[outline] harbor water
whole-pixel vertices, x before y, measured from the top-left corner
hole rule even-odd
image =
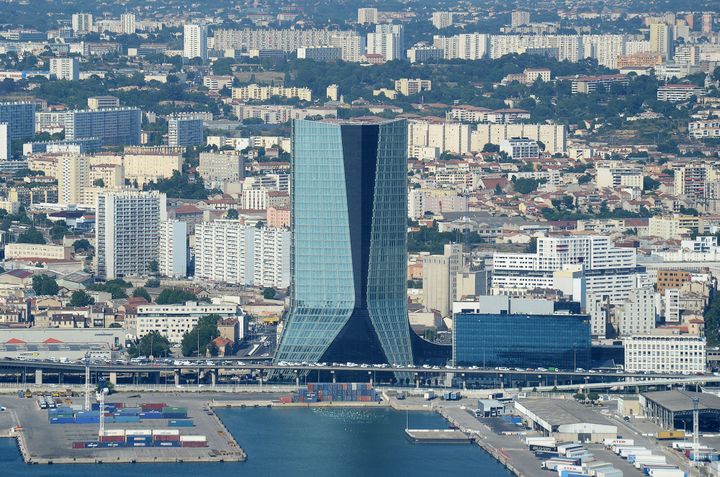
[[[407,424],[412,428],[447,428],[447,422],[435,413],[417,412],[405,413],[381,407],[375,408],[274,408],[217,409],[217,413],[248,455],[248,461],[240,463],[134,464],[64,465],[27,465],[23,463],[14,440],[0,438],[0,465],[7,476],[40,477],[143,477],[150,475],[157,477],[192,477],[215,474],[259,477],[288,475],[322,477],[326,476],[365,477],[369,475],[419,476],[457,475],[487,477],[504,477],[512,475],[476,445],[464,444],[412,444],[405,438],[404,431]]]

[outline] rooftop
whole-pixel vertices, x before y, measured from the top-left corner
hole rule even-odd
[[[613,425],[608,419],[581,404],[574,400],[566,399],[521,399],[516,402],[525,408],[554,427],[563,425],[581,423],[586,423],[602,425]]]
[[[660,391],[640,394],[646,399],[654,402],[658,405],[672,412],[693,411],[692,397],[696,397],[700,399],[699,405],[699,409],[720,409],[720,397],[714,394],[693,392],[677,390],[672,390],[668,391]]]

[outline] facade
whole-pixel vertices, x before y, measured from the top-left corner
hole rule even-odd
[[[586,315],[553,315],[470,313],[459,313],[454,315],[452,334],[453,364],[461,366],[475,365],[485,367],[495,367],[500,366],[525,368],[554,367],[560,369],[590,368],[591,337],[589,320]]]
[[[340,47],[325,45],[323,46],[318,46],[300,47],[297,51],[297,59],[307,59],[322,62],[332,62],[342,60],[342,50]]]
[[[120,103],[119,98],[114,96],[104,95],[102,96],[98,96],[88,97],[87,104],[89,109],[94,110],[110,108],[120,108]]]
[[[141,276],[147,274],[150,262],[159,260],[159,230],[161,221],[167,220],[165,195],[157,192],[121,191],[100,193],[97,198],[96,209],[96,274],[99,278],[108,280],[126,276]]]
[[[137,29],[136,22],[136,18],[135,14],[131,13],[123,13],[120,17],[120,30],[122,34],[130,35],[135,34]]]
[[[207,26],[198,24],[185,24],[184,28],[183,43],[184,41],[183,56],[190,59],[198,57],[205,61],[208,59],[207,34]]]
[[[11,140],[30,138],[35,134],[35,116],[36,104],[29,102],[0,102],[0,122],[9,124],[9,135]]]
[[[628,296],[622,305],[621,304],[618,311],[619,319],[619,334],[622,336],[630,336],[649,333],[655,328],[656,316],[655,293],[653,287],[646,287],[630,290]]]
[[[246,225],[237,220],[217,220],[212,222],[203,222],[195,226],[195,258],[196,268],[195,275],[197,279],[248,286],[288,288],[290,280],[290,254],[291,236],[288,230]]]
[[[537,141],[527,138],[510,138],[500,143],[500,152],[504,152],[511,158],[515,160],[537,159],[540,154],[540,149]]]
[[[10,160],[12,155],[11,150],[10,127],[9,123],[0,123],[0,161],[5,161]],[[24,150],[22,154],[25,154]]]
[[[404,45],[404,29],[403,25],[395,24],[378,24],[375,31],[376,32],[367,34],[367,42],[366,53],[369,55],[380,55],[383,61],[390,61],[403,59],[405,54]]]
[[[240,154],[220,152],[216,153],[210,152],[204,152],[199,154],[199,162],[198,171],[205,184],[212,187],[230,182],[241,182],[244,177],[244,162],[243,158]]]
[[[648,334],[629,337],[623,340],[625,351],[625,371],[630,372],[682,373],[697,374],[706,372],[706,341],[704,337],[685,335],[653,335]]]
[[[165,337],[173,344],[180,344],[184,335],[192,330],[197,324],[200,318],[210,315],[217,315],[224,319],[235,318],[243,321],[245,317],[241,309],[236,304],[215,304],[187,302],[185,304],[169,305],[140,305],[137,310],[137,329],[136,336],[140,338],[154,331]],[[241,334],[245,326],[240,326]],[[241,341],[245,336],[239,336]]]
[[[687,101],[693,97],[702,97],[705,93],[704,88],[691,84],[667,84],[658,88],[656,96],[658,101],[677,102]]]
[[[481,151],[486,144],[494,144],[499,146],[503,141],[508,140],[514,137],[521,137],[530,139],[536,141],[541,141],[545,146],[545,151],[551,154],[563,153],[567,153],[567,127],[564,125],[548,124],[478,124],[476,131],[472,131],[471,136],[471,149],[475,151]],[[489,121],[489,119],[482,119]]]
[[[673,56],[673,30],[671,26],[664,23],[654,23],[650,25],[650,47],[652,51],[662,54],[665,59],[669,61]]]
[[[596,165],[596,183],[598,188],[615,188],[629,187],[643,189],[643,172],[642,168],[624,163],[619,161],[614,162],[603,163]]]
[[[76,13],[72,15],[71,22],[72,28],[75,33],[88,33],[93,31],[93,18],[92,14],[86,13]]]
[[[453,13],[448,11],[443,11],[439,12],[432,12],[432,23],[435,28],[440,29],[449,27],[453,25]]]
[[[179,116],[173,117],[168,120],[168,145],[172,147],[183,147],[200,145],[204,145],[204,122],[203,118],[189,115],[187,116]]]
[[[140,144],[140,134],[142,123],[142,111],[137,108],[108,108],[93,110],[77,110],[64,113],[62,119],[64,124],[66,140],[71,140],[89,138],[99,138],[104,146],[119,145],[135,145]]]
[[[526,11],[514,10],[511,14],[511,27],[517,27],[530,24],[530,12]]]
[[[84,190],[91,185],[89,161],[88,157],[83,155],[64,155],[58,158],[56,175],[58,182],[58,202],[61,204],[83,204]]]
[[[10,243],[5,245],[4,252],[5,259],[20,258],[33,258],[59,260],[70,260],[72,256],[71,248],[60,245],[37,244],[17,243]]]
[[[50,58],[50,72],[56,79],[61,80],[75,81],[79,79],[79,62],[77,57],[63,57],[61,58]]]
[[[490,50],[490,35],[478,33],[471,33],[467,34],[461,34],[449,37],[437,36],[433,36],[433,47],[442,51],[442,58],[447,59],[478,60],[488,57]]]
[[[160,239],[159,242],[159,255],[158,264],[159,272],[162,276],[178,278],[184,278],[187,274],[187,265],[188,259],[187,248],[187,223],[177,220],[165,220],[160,223],[159,230]]]
[[[270,99],[274,96],[278,96],[286,98],[297,98],[304,101],[312,101],[312,92],[309,88],[274,86],[261,86],[256,84],[252,84],[247,86],[232,88],[232,99],[242,100],[240,101],[259,100],[263,101]]]
[[[405,96],[417,94],[423,91],[429,91],[433,88],[430,80],[414,79],[402,78],[404,79],[395,80],[395,91],[396,91]]]
[[[579,77],[572,80],[571,85],[571,90],[572,94],[591,94],[597,92],[611,92],[614,85],[621,87],[626,87],[629,83],[629,79],[627,75],[617,74],[615,75],[609,75],[591,76]]]
[[[457,275],[462,266],[462,244],[445,244],[443,255],[430,255],[423,258],[423,302],[426,309],[431,310],[437,310],[444,317],[451,317],[452,304],[457,294]]]
[[[413,360],[406,301],[406,214],[407,210],[406,139],[407,126],[404,120],[332,122],[295,121],[293,126],[292,195],[293,248],[292,253],[291,306],[275,359],[281,361],[384,363],[410,364]]]
[[[358,8],[357,15],[357,20],[358,24],[374,24],[378,23],[378,12],[377,8]]]

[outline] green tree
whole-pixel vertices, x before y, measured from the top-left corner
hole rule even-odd
[[[128,349],[128,353],[131,357],[146,356],[152,356],[156,357],[163,356],[171,356],[170,348],[171,348],[169,340],[156,331],[152,331],[141,338],[138,342],[131,345]]]
[[[660,181],[658,181],[649,176],[644,176],[643,181],[643,190],[657,190],[660,186],[661,185]]]
[[[217,324],[221,317],[215,314],[211,314],[200,318],[197,325],[189,332],[185,334],[182,340],[181,345],[182,352],[184,356],[198,356],[198,344],[202,354],[208,351],[212,341],[219,336],[219,332]]]
[[[80,240],[76,240],[73,244],[73,248],[75,253],[82,253],[91,251],[93,248],[89,241],[86,239],[78,239]]]
[[[58,293],[59,287],[55,279],[47,275],[43,274],[33,276],[32,281],[32,287],[36,295],[40,296],[43,295],[55,295]]]
[[[521,194],[529,194],[536,191],[540,183],[541,182],[535,179],[518,178],[514,183],[514,190]]]
[[[160,287],[160,280],[156,278],[149,278],[144,285],[145,288],[156,288]]]
[[[156,300],[156,304],[180,304],[184,303],[188,301],[198,301],[198,297],[193,293],[189,291],[181,289],[175,288],[164,288]]]
[[[712,299],[704,314],[705,328],[705,333],[707,342],[707,346],[712,347],[720,346],[720,295],[716,290],[713,294]]]
[[[275,288],[269,287],[267,287],[263,289],[263,297],[266,299],[272,299],[276,296],[276,292]]]
[[[25,231],[19,234],[17,239],[17,243],[43,244],[47,243],[42,233],[33,226],[31,226]]]
[[[148,267],[149,272],[154,274],[159,272],[159,264],[157,260],[153,260],[149,262]]]
[[[74,307],[83,307],[94,304],[94,299],[88,294],[82,290],[77,290],[71,295],[70,305]]]
[[[237,220],[239,217],[239,213],[237,209],[232,208],[227,211],[225,219]]]
[[[90,286],[89,289],[95,291],[103,291],[111,293],[112,299],[120,299],[128,297],[127,293],[127,289],[132,287],[132,284],[121,279],[115,279],[102,283],[97,283]]]
[[[143,287],[138,287],[133,291],[132,296],[135,297],[142,297],[146,299],[149,303],[153,301],[152,300],[150,295],[148,291]]]

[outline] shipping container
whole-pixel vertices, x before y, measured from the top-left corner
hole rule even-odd
[[[155,447],[181,447],[182,445],[181,441],[176,440],[174,441],[155,441],[154,444]]]
[[[181,436],[177,435],[157,435],[159,436],[154,436],[153,439],[155,441],[179,441]]]
[[[153,410],[162,411],[163,408],[167,406],[165,403],[144,403],[146,404],[141,404],[140,408],[141,407],[142,411],[146,411]]]
[[[615,439],[604,439],[603,444],[607,447],[609,448],[615,446],[633,446],[634,444],[634,440],[632,439],[625,439],[617,438]]]
[[[207,447],[207,442],[205,441],[199,442],[201,441],[182,441],[181,444],[182,447]]]
[[[128,436],[149,436],[153,435],[151,430],[141,429],[127,429],[125,433],[127,437]]]
[[[121,435],[119,436],[110,436],[104,435],[106,436],[100,436],[99,440],[101,441],[99,442],[123,442],[125,441],[125,437]]]
[[[171,427],[194,427],[193,421],[188,419],[174,419],[168,421],[168,426]]]
[[[114,416],[112,420],[116,423],[137,423],[141,422],[140,416],[130,415],[126,416]]]
[[[659,440],[678,439],[682,439],[686,436],[684,431],[674,430],[676,431],[661,431],[657,432],[656,437]]]
[[[197,442],[203,442],[207,440],[206,436],[204,435],[182,435],[181,437],[180,435],[180,440],[184,442],[196,441]]]

